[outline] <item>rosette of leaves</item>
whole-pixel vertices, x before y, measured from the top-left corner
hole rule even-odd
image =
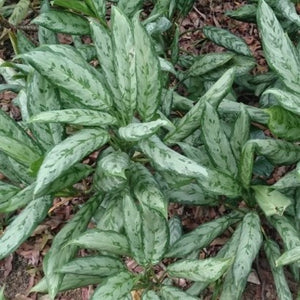
[[[0,238],[0,258],[9,255],[24,241],[45,218],[54,198],[60,195],[73,195],[79,192],[72,185],[92,175],[92,186],[85,194],[87,201],[55,237],[43,263],[45,278],[32,290],[48,293],[53,300],[59,291],[91,284],[100,284],[93,295],[93,299],[131,299],[131,291],[140,291],[145,299],[195,299],[208,285],[215,285],[216,295],[220,290],[222,299],[240,299],[254,260],[263,241],[261,219],[267,218],[280,234],[286,250],[294,248],[300,241],[295,225],[298,221],[296,197],[298,184],[297,173],[270,187],[256,180],[256,156],[266,159],[272,167],[298,163],[300,156],[299,146],[293,143],[296,138],[287,140],[253,138],[251,121],[267,124],[271,121],[270,112],[235,102],[232,85],[240,74],[235,58],[247,59],[249,51],[241,41],[230,36],[225,42],[235,41],[230,47],[231,53],[224,53],[224,58],[208,54],[186,72],[184,80],[189,80],[201,67],[206,75],[201,93],[196,102],[181,96],[170,88],[164,61],[158,55],[161,51],[151,36],[147,21],[142,24],[135,10],[130,15],[120,3],[112,7],[110,25],[105,22],[105,1],[75,1],[79,7],[71,11],[51,10],[45,1],[42,7],[42,13],[34,22],[39,25],[39,47],[35,47],[20,33],[18,37],[18,63],[4,63],[0,69],[7,83],[3,89],[13,89],[19,94],[15,100],[22,113],[22,121],[18,123],[0,111],[0,171],[5,177],[0,186],[1,195],[0,212],[7,213],[24,208],[9,224]],[[181,221],[173,217],[168,221],[168,202],[177,202],[190,205],[224,205],[235,210],[182,235]],[[278,246],[265,235],[265,248],[271,265],[279,296],[290,298],[290,293],[281,268],[275,269],[275,259],[281,254]],[[199,253],[230,226],[235,229],[232,237],[214,258],[199,260]],[[171,285],[167,277],[184,278],[193,283],[186,292]],[[58,44],[56,32],[72,34],[75,47]],[[131,272],[124,263],[124,257],[131,257],[143,268],[139,273]],[[85,157],[96,150],[99,154],[97,162],[92,166],[82,163]],[[261,1],[259,18],[276,17]],[[94,254],[83,258],[75,258],[79,247],[91,249]],[[79,36],[88,34],[93,39],[93,45],[83,45]],[[167,266],[165,272],[155,273],[156,268],[163,260]],[[299,275],[297,263],[291,265],[295,278]],[[97,224],[95,229],[85,230],[92,219]],[[173,118],[178,110],[187,112],[182,118]],[[274,21],[275,27],[268,29],[278,31],[279,24]],[[219,73],[211,75],[218,67],[224,67]],[[212,28],[208,28],[213,36],[219,35]],[[296,194],[285,193],[287,187]],[[241,201],[246,208],[239,211]],[[88,64],[96,59],[99,64]],[[296,131],[289,127],[292,136]],[[209,68],[209,59],[214,68]],[[182,150],[176,151],[175,144]],[[263,37],[267,35],[261,28]],[[298,81],[292,81],[294,87]]]

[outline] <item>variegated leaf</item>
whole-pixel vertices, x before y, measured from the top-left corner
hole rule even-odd
[[[157,294],[155,291],[151,290],[148,291],[144,293],[143,294],[141,299],[144,300],[159,300],[161,299]]]
[[[104,299],[109,300],[113,300],[120,299],[128,294],[131,290],[135,284],[139,277],[135,277],[132,273],[127,272],[124,271],[105,280],[95,291],[91,299],[91,300]]]
[[[15,26],[19,25],[23,20],[26,16],[29,10],[30,4],[30,0],[19,0],[12,13],[8,20],[9,23]]]
[[[259,2],[257,14],[258,26],[262,39],[262,43],[267,61],[270,67],[274,69],[279,75],[287,87],[299,93],[300,93],[299,81],[300,65],[300,61],[295,48],[288,36],[284,31],[271,8],[263,0]]]
[[[120,137],[125,140],[130,142],[139,141],[142,139],[149,137],[156,133],[162,126],[166,126],[168,124],[165,120],[157,119],[159,120],[143,123],[132,123],[128,125],[125,127],[120,127],[118,131]]]
[[[1,244],[0,253],[0,260],[4,258],[10,254],[18,248],[33,232],[39,224],[43,221],[46,216],[49,209],[52,203],[52,198],[49,196],[45,196],[33,200],[9,225],[5,230],[0,239],[0,246]]]
[[[72,98],[72,101],[77,102],[85,107],[105,111],[109,109],[111,105],[111,97],[109,93],[102,83],[96,70],[86,62],[78,52],[71,47],[66,45],[44,45],[29,53],[23,54],[22,57],[26,61],[53,84],[56,86]]]
[[[191,296],[185,292],[178,288],[172,286],[168,286],[164,285],[163,286],[160,291],[161,298],[164,300],[183,300],[181,299],[190,300],[194,300],[198,299],[198,298]]]
[[[109,137],[106,131],[99,129],[86,129],[80,131],[69,137],[59,144],[54,147],[46,156],[39,170],[37,177],[37,182],[35,190],[35,195],[39,195],[44,194],[47,190],[48,186],[56,179],[65,172],[77,162],[78,162],[91,152],[96,150],[103,145],[108,141]]]
[[[169,133],[164,139],[167,144],[173,144],[180,141],[189,135],[198,128],[202,115],[205,103],[208,102],[215,108],[216,108],[228,92],[233,82],[235,74],[235,69],[233,68],[224,73],[224,75],[207,91],[189,111],[178,123],[175,130]]]
[[[240,38],[228,31],[227,30],[216,27],[210,26],[204,26],[203,28],[203,32],[205,36],[220,46],[224,47],[235,52],[246,56],[250,56],[252,55],[250,50],[244,40]]]
[[[121,99],[116,99],[115,104],[120,114],[124,124],[128,124],[131,120],[136,106],[137,89],[136,66],[135,60],[136,54],[132,25],[126,16],[115,5],[112,8],[111,22],[113,47],[114,59],[117,81],[120,92]]]
[[[133,187],[134,194],[139,201],[143,204],[162,213],[163,216],[167,217],[168,209],[168,202],[166,198],[163,193],[162,193],[158,184],[150,172],[141,164],[136,163],[132,165],[131,170],[131,176],[130,180]]]
[[[60,288],[63,278],[63,274],[56,273],[60,268],[71,260],[75,255],[78,249],[77,245],[72,245],[66,244],[76,238],[84,231],[85,231],[90,220],[95,210],[100,205],[99,196],[97,195],[88,200],[75,216],[63,227],[55,237],[52,242],[51,248],[48,252],[43,261],[43,267],[47,282],[48,288],[48,292],[51,298],[54,299]]]
[[[137,91],[137,110],[143,121],[148,121],[152,120],[160,103],[160,100],[162,87],[160,71],[160,64],[156,53],[154,49],[152,40],[139,20],[139,16],[137,14],[133,20],[134,35],[136,55],[136,69]],[[129,3],[133,1],[122,1]],[[139,0],[140,3],[143,2]]]
[[[101,127],[111,125],[115,125],[117,122],[116,118],[105,112],[96,111],[87,109],[66,109],[62,110],[55,110],[43,112],[37,114],[30,118],[29,122],[38,123],[65,123],[69,124],[96,127]]]
[[[137,12],[140,9],[143,3],[143,0],[119,0],[118,2],[118,6],[122,12],[123,11],[128,17],[132,17],[136,11]],[[142,42],[141,44],[143,44]]]
[[[233,260],[232,258],[208,258],[201,260],[189,260],[187,259],[181,260],[172,264],[167,267],[167,272],[171,277],[184,278],[194,281],[209,282],[213,282],[220,278],[228,268],[232,264]]]
[[[165,257],[184,257],[190,253],[195,250],[199,250],[209,245],[215,238],[221,234],[231,225],[237,222],[241,219],[240,215],[236,213],[232,213],[227,215],[210,222],[201,225],[197,228],[189,233],[185,234],[172,245]]]
[[[104,277],[111,276],[124,270],[124,264],[119,260],[113,257],[107,256],[88,256],[84,257],[76,258],[67,263],[68,264],[63,265],[59,271],[61,273],[67,274],[68,273],[82,275],[89,275],[100,276]]]
[[[2,181],[0,181],[0,208],[2,204],[6,202],[12,197],[20,191],[20,188],[16,186],[12,185]]]
[[[65,11],[51,10],[52,11],[45,12],[41,14],[32,21],[32,23],[42,26],[50,30],[61,33],[77,35],[86,35],[90,33],[88,21],[84,18],[76,14],[69,12]]]

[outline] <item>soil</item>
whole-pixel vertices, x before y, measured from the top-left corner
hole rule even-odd
[[[78,204],[78,199],[67,199],[63,204],[59,204],[51,213],[45,222],[36,230],[35,234],[12,255],[0,262],[0,286],[5,285],[5,296],[10,300],[24,300],[35,299],[48,300],[47,296],[42,296],[29,292],[32,286],[42,278],[42,261],[50,246],[52,238],[59,229],[72,215]],[[239,22],[229,18],[224,15],[225,10],[235,9],[247,1],[199,0],[186,18],[181,23],[180,27],[181,33],[180,46],[181,50],[193,54],[198,54],[223,51],[224,49],[209,42],[202,43],[204,37],[199,29],[206,25],[213,25],[227,29],[243,38],[249,46],[257,61],[257,68],[253,71],[258,73],[265,72],[267,68],[263,55],[256,25]],[[253,265],[253,269],[243,297],[244,300],[273,300],[277,299],[272,275],[266,259],[262,253]],[[170,206],[170,214],[177,213],[182,219],[186,230],[191,230],[204,222],[214,219],[221,212],[211,208],[175,206]],[[19,121],[20,117],[18,109],[11,103],[16,94],[9,92],[2,92],[0,96],[0,108],[7,112],[12,117]],[[57,299],[64,300],[87,300],[92,293],[93,286],[64,293],[58,295]],[[229,237],[229,231],[202,252],[203,257],[215,255]],[[0,57],[5,60],[13,58],[13,51],[9,40],[5,40],[0,46]],[[289,280],[291,290],[296,294],[297,286],[293,281]],[[211,299],[213,290],[208,290],[204,300]],[[70,38],[62,36],[61,40],[70,43]],[[183,287],[188,287],[188,282],[178,282]],[[34,43],[36,34],[29,34]],[[25,25],[31,20],[27,18]],[[58,202],[65,199],[57,199]],[[286,277],[291,278],[289,273]]]

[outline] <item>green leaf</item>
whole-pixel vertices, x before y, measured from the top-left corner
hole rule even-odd
[[[47,193],[52,194],[61,192],[64,189],[71,186],[76,183],[85,178],[93,172],[93,168],[88,165],[78,163],[73,166],[69,168],[60,176],[51,183],[49,184],[47,189]]]
[[[54,0],[53,3],[55,5],[70,9],[77,12],[86,14],[87,15],[94,16],[94,14],[85,2],[78,0],[67,1],[61,0]],[[73,26],[75,26],[76,22],[73,21]],[[67,25],[72,25],[72,23]],[[63,19],[66,20],[66,18]]]
[[[249,115],[247,111],[244,107],[241,107],[241,111],[235,123],[233,131],[230,140],[231,147],[234,155],[237,161],[239,161],[244,144],[248,141],[250,132],[250,120]]]
[[[234,78],[235,72],[235,68],[228,70],[198,101],[189,111],[178,123],[175,130],[166,135],[165,139],[164,139],[167,144],[173,144],[180,141],[189,135],[198,128],[202,115],[204,108],[206,102],[208,102],[215,108],[216,108],[228,92],[232,85]]]
[[[85,107],[105,111],[109,109],[112,101],[110,95],[100,80],[97,71],[85,61],[79,53],[71,47],[66,45],[44,45],[28,53],[26,53],[21,56],[24,60],[37,70],[40,74],[49,80],[53,84],[72,98],[72,101],[79,103]]]
[[[280,24],[271,8],[262,0],[259,4],[257,12],[258,27],[262,38],[263,47],[268,65],[277,72],[282,80],[289,89],[300,92],[299,84],[300,62],[297,52],[293,44],[286,33],[285,34]]]
[[[175,217],[170,218],[168,222],[169,229],[170,233],[170,246],[171,246],[182,236],[183,232],[180,218],[177,216],[173,216]]]
[[[90,8],[93,9],[94,13],[98,16],[99,19],[105,19],[106,11],[106,1],[104,0],[85,0],[85,1]]]
[[[124,127],[119,128],[118,132],[120,137],[125,140],[130,142],[139,141],[142,139],[149,137],[156,133],[162,126],[166,126],[168,124],[165,120],[157,119],[159,120],[143,123],[132,123]]]
[[[59,289],[60,292],[63,291],[69,290],[95,284],[98,284],[103,281],[103,277],[86,275],[72,274],[67,274],[63,277],[61,285]],[[47,293],[48,293],[48,285],[45,277],[39,281],[31,290],[30,292]]]
[[[159,211],[166,219],[168,212],[168,202],[166,198],[163,193],[162,193],[158,184],[149,171],[141,164],[137,163],[132,165],[131,170],[131,174],[130,181],[133,188],[134,194],[139,201],[143,204],[153,209]]]
[[[46,156],[39,170],[37,177],[37,182],[35,190],[35,195],[40,195],[44,193],[47,189],[50,184],[61,175],[69,168],[93,151],[97,150],[99,148],[107,142],[109,138],[107,133],[103,130],[99,129],[85,129],[80,131],[69,137],[59,144],[54,147]]]
[[[30,2],[29,0],[19,0],[14,9],[11,15],[8,20],[9,23],[15,26],[19,25],[25,18],[26,17],[29,10]]]
[[[287,188],[300,187],[300,174],[298,170],[296,169],[291,171],[281,178],[273,185],[272,184],[272,188],[277,189],[283,189]]]
[[[256,17],[257,5],[253,4],[247,4],[241,6],[235,10],[230,10],[225,13],[228,16],[234,19],[245,22],[251,22],[256,23]]]
[[[20,144],[24,144],[26,147],[31,149],[32,155],[37,155],[37,154],[41,155],[42,153],[40,149],[34,141],[34,140],[30,138],[22,128],[11,118],[7,115],[5,113],[3,110],[0,110],[0,135],[9,137],[17,141],[19,141]]]
[[[34,72],[32,76],[30,76],[28,80],[27,93],[27,107],[29,116],[33,116],[41,112],[61,108],[59,96],[57,89],[46,80],[46,79],[36,72]],[[33,124],[29,127],[37,140],[41,145],[45,151],[50,150],[53,146],[57,144],[61,141],[63,137],[64,131],[63,127],[59,124],[51,124],[47,125],[43,124],[35,125]]]
[[[67,243],[78,237],[81,233],[85,231],[92,216],[95,210],[99,205],[100,202],[98,194],[88,200],[81,208],[78,212],[59,232],[52,241],[52,245],[50,249],[45,257],[43,261],[43,267],[47,282],[48,288],[48,292],[51,299],[54,299],[60,288],[63,278],[63,274],[56,273],[60,268],[71,260],[75,255],[78,249],[77,245],[70,245]]]
[[[116,101],[121,101],[121,94],[118,86],[116,74],[116,68],[114,63],[115,59],[113,54],[113,50],[112,39],[110,31],[103,25],[97,22],[92,19],[90,19],[91,34],[93,39],[97,54],[98,59],[102,67],[102,70],[105,77],[107,83],[112,93],[117,99]]]
[[[294,141],[298,141],[300,138],[300,117],[297,115],[284,109],[279,106],[274,106],[266,110],[270,116],[268,124],[268,126],[272,133],[280,138],[283,138],[287,140]]]
[[[220,278],[232,263],[232,258],[209,258],[202,260],[189,260],[187,259],[181,260],[172,264],[167,267],[167,272],[170,276],[180,278],[185,278],[189,280],[196,281],[209,282],[213,282]]]
[[[101,229],[99,230],[109,231],[109,230],[117,232],[123,232],[124,227],[123,208],[122,198],[118,190],[116,190],[111,193],[107,193],[104,198],[102,204],[99,209],[100,209],[102,214],[98,220],[96,218],[97,224],[97,228]]]
[[[56,33],[51,30],[48,30],[47,28],[40,26],[39,25],[38,32],[38,38],[40,45],[45,44],[56,44],[58,43],[58,39],[57,38]],[[42,0],[41,3],[40,9],[40,13],[44,13],[49,11],[50,9],[50,7],[49,0]]]
[[[90,256],[77,258],[62,266],[58,273],[69,273],[83,275],[90,275],[106,277],[111,276],[124,270],[124,264],[119,260],[113,257],[107,256]]]
[[[217,113],[213,107],[209,103],[205,103],[205,105],[201,122],[202,130],[202,137],[206,150],[210,157],[216,168],[230,176],[236,177],[238,171],[236,161],[234,156],[232,152],[230,144],[223,130]]]
[[[135,60],[136,54],[132,25],[128,19],[117,7],[113,6],[112,8],[111,21],[112,38],[113,46],[114,59],[117,81],[121,96],[121,99],[116,99],[115,104],[125,124],[129,123],[133,116],[134,111],[136,107],[137,89],[136,66]]]
[[[177,186],[171,188],[168,192],[166,191],[165,193],[168,197],[170,202],[173,202],[188,205],[196,205],[211,206],[215,206],[219,204],[218,199],[209,195],[201,188],[200,184],[190,183],[185,185],[177,187]]]
[[[30,118],[29,122],[40,123],[65,123],[75,125],[91,126],[92,127],[99,126],[101,127],[109,125],[114,125],[118,122],[114,117],[107,113],[103,112],[86,109],[66,109],[62,110],[56,110],[43,112],[36,115]]]
[[[160,103],[162,87],[160,69],[160,64],[151,39],[144,28],[140,23],[138,13],[133,20],[134,36],[136,56],[136,69],[137,91],[137,110],[142,120],[147,121],[152,120]],[[126,3],[137,2],[141,3],[144,1],[137,0],[132,1],[125,0]]]
[[[153,136],[140,142],[139,145],[144,153],[153,160],[154,164],[160,169],[162,170],[174,172],[179,175],[188,177],[197,178],[202,185],[211,192],[235,197],[240,194],[240,188],[233,179],[226,175],[202,166],[171,149],[161,142],[161,140],[157,136]]]
[[[291,250],[285,251],[279,258],[280,252],[279,253],[279,254],[276,260],[276,267],[285,265],[297,262],[299,262],[300,258],[300,246],[296,246],[298,247],[292,248]],[[275,263],[275,258],[274,261]]]
[[[4,295],[4,291],[5,287],[4,285],[0,290],[0,300],[5,300],[6,299]],[[151,298],[149,299],[151,300]]]
[[[0,260],[4,258],[10,254],[18,248],[33,232],[38,225],[43,221],[46,216],[48,211],[51,206],[52,202],[52,198],[49,196],[46,196],[32,200],[29,204],[9,225],[5,230],[4,233],[0,238],[0,246],[1,244],[0,253]]]
[[[142,233],[143,243],[144,261],[144,265],[154,265],[160,262],[164,255],[169,245],[169,230],[167,222],[164,216],[160,213],[146,206],[143,206],[141,215],[142,219]]]
[[[275,242],[271,240],[267,240],[264,244],[264,249],[268,259],[270,265],[274,280],[278,297],[280,298],[278,299],[288,300],[292,300],[293,298],[286,279],[284,273],[284,271],[282,267],[278,267],[275,262],[278,262],[278,259],[280,255],[280,251],[279,247]]]
[[[260,248],[262,241],[262,235],[260,225],[260,220],[257,214],[253,212],[249,212],[244,218],[241,225],[241,230],[234,238],[239,238],[237,245],[235,243],[231,246],[237,246],[235,252],[235,259],[232,265],[225,278],[222,293],[220,299],[224,300],[231,299],[240,299],[247,282],[248,276],[251,270],[252,264]],[[233,255],[232,251],[229,255]]]
[[[281,106],[299,116],[300,116],[300,102],[299,97],[297,94],[282,90],[277,89],[273,88],[275,89],[269,89],[265,91],[262,95],[270,94],[275,96],[276,100],[278,101]]]
[[[128,238],[130,249],[133,255],[133,257],[139,264],[143,265],[145,261],[143,245],[142,226],[142,219],[141,212],[138,208],[134,201],[134,200],[128,191],[124,190],[123,195],[123,205],[124,225],[126,234]]]
[[[120,299],[128,294],[131,290],[135,284],[138,279],[137,277],[133,276],[134,275],[128,272],[121,272],[117,275],[113,276],[109,278],[100,285],[95,291],[91,299],[91,300],[104,299],[109,300],[113,300]]]
[[[266,215],[266,216],[270,216],[275,214],[282,215],[288,206],[292,204],[291,200],[283,194],[275,190],[272,191],[269,187],[265,186],[251,186],[254,191],[256,200],[260,207]]]
[[[26,36],[22,31],[18,30],[17,33],[17,47],[19,52],[17,53],[23,53],[28,52],[34,49],[35,47],[35,46]]]
[[[6,199],[6,197],[1,197],[0,204],[0,212],[3,213],[13,212],[14,211],[25,206],[33,200],[33,192],[35,185],[36,184],[31,184],[33,185],[28,186],[22,190],[18,189],[19,188],[14,187],[18,193],[14,193],[14,195]],[[0,186],[1,187],[2,183]]]
[[[2,181],[0,181],[0,208],[3,202],[4,203],[10,199],[12,197],[20,191],[20,188],[17,187],[13,185],[6,183]]]
[[[231,225],[235,223],[240,220],[240,215],[236,213],[232,213],[227,215],[210,222],[201,225],[189,233],[185,234],[172,245],[165,257],[184,257],[190,253],[195,250],[199,250],[209,245],[215,238],[221,234]]]
[[[98,190],[109,191],[116,189],[122,186],[127,182],[127,178],[125,172],[129,167],[129,157],[125,152],[117,151],[111,153],[104,157],[98,162],[93,181],[94,185]]]
[[[217,68],[223,65],[232,59],[234,55],[234,53],[226,52],[224,53],[210,53],[203,55],[199,55],[194,61],[194,62],[187,72],[186,76],[200,76]]]
[[[90,33],[88,21],[84,18],[76,14],[70,12],[64,11],[60,11],[50,10],[52,11],[45,12],[41,14],[32,21],[33,25],[34,24],[40,25],[52,31],[61,33],[77,35],[86,35]]]
[[[300,27],[300,18],[298,14],[297,13],[296,8],[294,3],[291,3],[294,1],[288,0],[283,0],[281,1],[276,1],[274,2],[276,10],[283,16],[287,19],[294,23],[299,27]],[[270,4],[273,4],[271,1]]]
[[[29,166],[40,158],[40,154],[35,151],[31,148],[24,144],[20,143],[20,141],[10,137],[1,135],[1,131],[0,133],[0,150],[7,154],[9,156],[13,158],[13,159],[26,166]]]
[[[150,290],[144,293],[143,294],[141,299],[144,300],[160,300],[160,298],[157,294],[157,293],[152,290]]]
[[[75,239],[74,239],[69,243],[71,244],[79,246],[82,248],[97,250],[101,252],[103,251],[119,255],[129,255],[130,252],[127,238],[123,235],[119,233],[112,231],[104,231],[97,229],[90,229],[85,232]]]
[[[242,55],[248,56],[252,56],[251,52],[244,40],[234,35],[230,32],[224,29],[219,28],[211,26],[204,26],[203,28],[203,32],[206,37],[211,40],[218,45]]]
[[[248,141],[243,148],[240,162],[239,175],[242,183],[245,188],[249,188],[250,182],[252,177],[252,173],[255,153],[259,155],[265,156],[272,164],[292,164],[298,162],[300,159],[300,147],[291,143],[281,140],[269,139],[261,140],[257,139],[253,139]]]
[[[194,300],[198,299],[198,298],[191,296],[185,292],[177,288],[172,286],[167,286],[165,285],[161,288],[160,293],[160,294],[163,300]]]
[[[132,17],[141,7],[143,3],[143,0],[119,0],[118,3],[118,9],[119,7],[121,11],[125,13],[128,17]],[[139,42],[141,42],[140,40]],[[141,44],[143,44],[142,42]]]

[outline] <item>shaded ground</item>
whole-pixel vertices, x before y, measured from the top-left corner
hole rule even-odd
[[[8,299],[22,300],[35,299],[47,300],[46,296],[39,296],[35,294],[29,294],[30,289],[42,276],[42,261],[50,246],[52,238],[59,229],[73,215],[81,199],[60,198],[44,223],[38,227],[33,236],[17,250],[15,254],[0,262],[0,286],[6,285],[5,294]],[[205,25],[212,25],[224,28],[244,38],[257,60],[258,65],[254,72],[263,72],[267,70],[255,24],[247,24],[227,18],[224,14],[225,10],[235,9],[246,1],[234,1],[200,0],[196,4],[190,14],[182,22],[180,28],[181,32],[180,47],[185,52],[197,54],[220,51],[224,49],[209,42],[203,43],[203,35],[199,29]],[[243,299],[248,300],[273,300],[277,299],[271,272],[265,258],[262,254],[255,262]],[[180,216],[187,231],[191,230],[200,224],[212,220],[222,212],[222,207],[217,209],[197,207],[187,207],[176,205],[170,205],[170,214],[176,214]],[[18,109],[10,103],[16,94],[9,92],[0,93],[0,108],[7,112],[14,118],[18,120],[20,116]],[[93,286],[61,294],[57,299],[63,300],[86,300],[92,294]],[[206,249],[201,253],[201,257],[208,257],[216,254],[232,233],[228,232],[214,241],[211,246]],[[13,53],[9,42],[5,41],[0,50],[0,58],[9,59]],[[190,284],[184,281],[176,283],[184,288]],[[210,299],[213,291],[208,290],[204,299]],[[295,292],[296,287],[293,282],[289,281],[291,289]],[[128,263],[133,268],[132,262]]]

